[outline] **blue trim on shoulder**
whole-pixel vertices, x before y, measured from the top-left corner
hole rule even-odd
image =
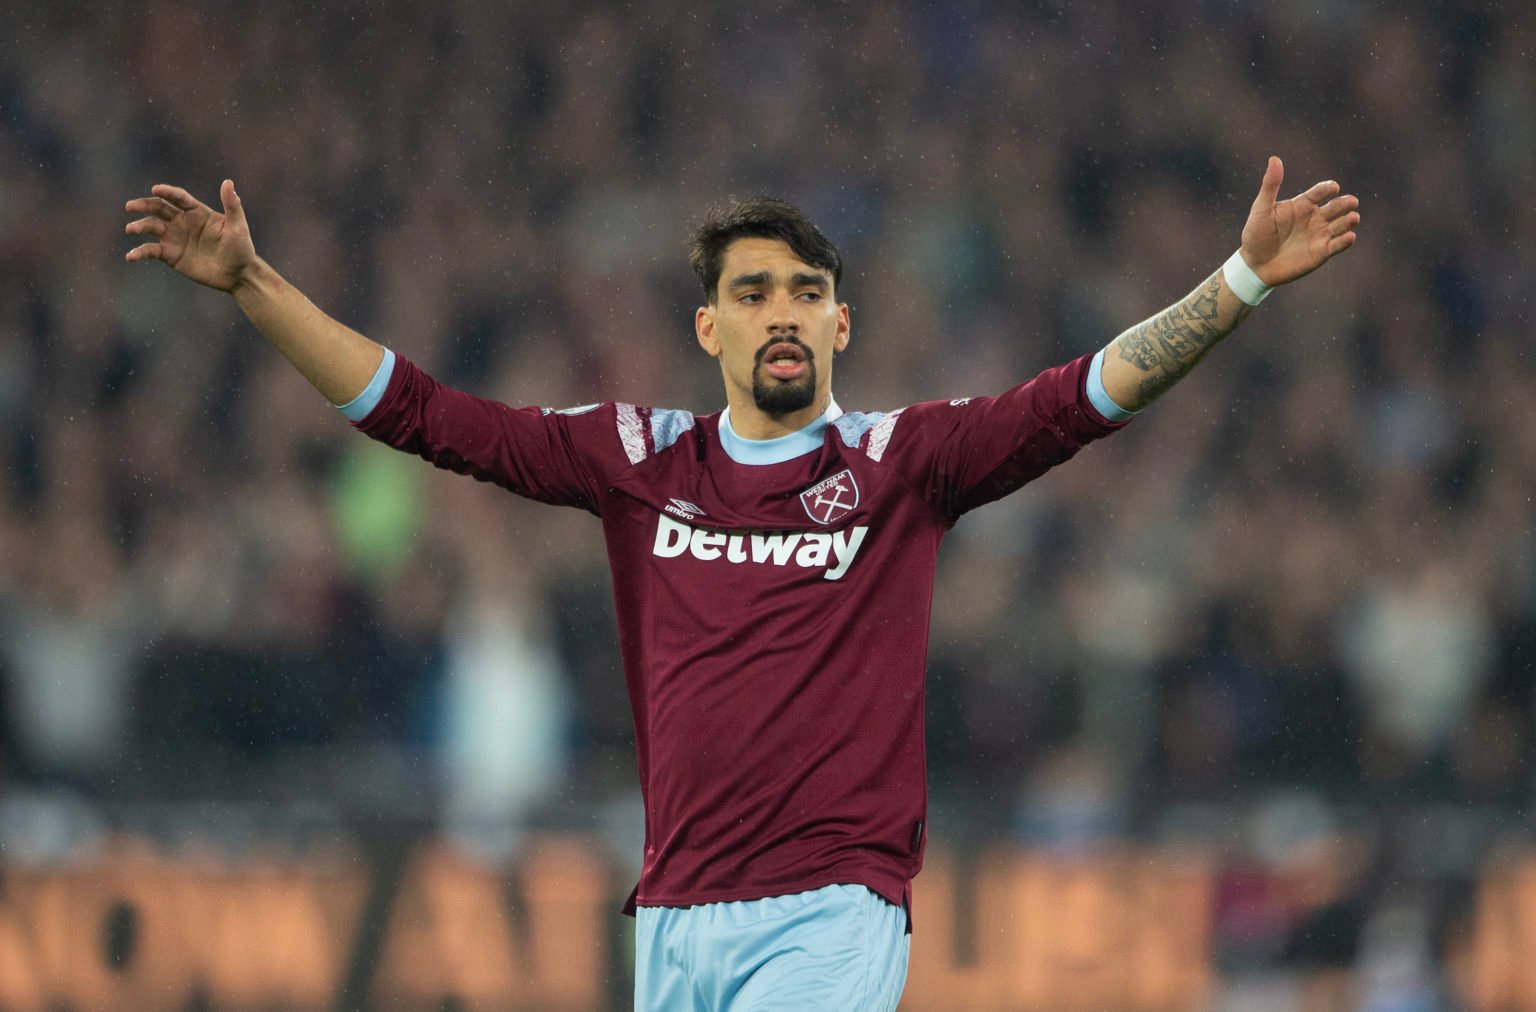
[[[682,434],[694,428],[695,422],[693,414],[684,410],[653,408],[650,414],[650,420],[654,451],[659,453],[672,446]]]
[[[386,348],[381,363],[369,383],[359,395],[344,405],[335,405],[350,421],[360,422],[375,408],[382,399],[392,375],[396,357],[392,350]]]
[[[826,426],[841,417],[843,413],[834,400],[824,413],[805,427],[787,435],[765,440],[746,439],[737,434],[731,426],[729,407],[723,411],[718,426],[722,448],[734,462],[751,465],[764,465],[781,463],[821,449]]]
[[[1090,365],[1086,381],[1086,393],[1091,404],[1103,417],[1110,421],[1123,421],[1133,417],[1140,412],[1125,409],[1119,406],[1107,392],[1103,384],[1102,373],[1104,351],[1102,348],[1094,357]]]
[[[833,423],[846,447],[850,449],[857,449],[864,434],[886,417],[886,412],[863,413],[859,412],[849,412],[840,416]]]

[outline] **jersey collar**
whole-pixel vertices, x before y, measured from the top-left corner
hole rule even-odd
[[[737,434],[731,425],[729,407],[722,412],[718,428],[722,447],[730,458],[737,463],[752,465],[763,465],[781,463],[820,449],[826,427],[844,413],[833,398],[825,412],[802,429],[783,436],[764,440],[748,439]]]

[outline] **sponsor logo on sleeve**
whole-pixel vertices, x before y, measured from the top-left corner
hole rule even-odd
[[[835,522],[850,513],[859,504],[859,490],[850,468],[839,472],[800,493],[800,500],[808,515],[818,524],[827,525]]]

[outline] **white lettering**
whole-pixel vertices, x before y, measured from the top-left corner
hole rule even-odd
[[[687,525],[673,520],[665,516],[661,516],[653,551],[654,555],[665,558],[680,556],[689,546],[692,529]]]
[[[833,537],[837,565],[826,572],[825,578],[829,580],[838,580],[847,572],[867,533],[868,526],[857,526],[846,532],[842,531],[834,532]]]
[[[768,562],[771,553],[773,565],[783,566],[787,564],[801,538],[799,533],[787,535],[782,534],[766,535],[754,533],[751,537],[752,551],[752,560],[757,563]]]
[[[694,529],[691,539],[691,551],[696,558],[707,561],[719,558],[721,554],[719,546],[725,544],[727,537],[723,532]]]
[[[848,572],[868,533],[868,526],[859,526],[836,532],[739,533],[697,528],[663,514],[658,516],[658,526],[653,548],[653,555],[663,558],[676,558],[688,552],[701,561],[713,561],[723,557],[732,564],[751,562],[783,567],[793,563],[801,569],[824,569],[824,579],[839,580]]]
[[[805,535],[805,541],[796,558],[796,564],[804,568],[813,568],[826,566],[832,546],[832,538],[829,534],[816,532],[812,532]]]

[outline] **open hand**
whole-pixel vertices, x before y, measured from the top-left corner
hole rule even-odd
[[[1355,228],[1360,221],[1358,197],[1340,194],[1340,184],[1331,180],[1317,183],[1294,198],[1282,201],[1276,199],[1283,177],[1283,165],[1279,157],[1270,156],[1260,189],[1241,234],[1241,254],[1263,283],[1275,286],[1299,279],[1354,244],[1357,238]]]
[[[127,212],[147,215],[126,225],[126,233],[154,237],[155,241],[143,243],[125,254],[129,262],[156,259],[194,281],[222,291],[233,291],[245,272],[257,259],[242,206],[232,181],[225,179],[221,187],[222,214],[206,206],[179,187],[161,184],[151,187],[152,196],[133,199],[125,204]]]

